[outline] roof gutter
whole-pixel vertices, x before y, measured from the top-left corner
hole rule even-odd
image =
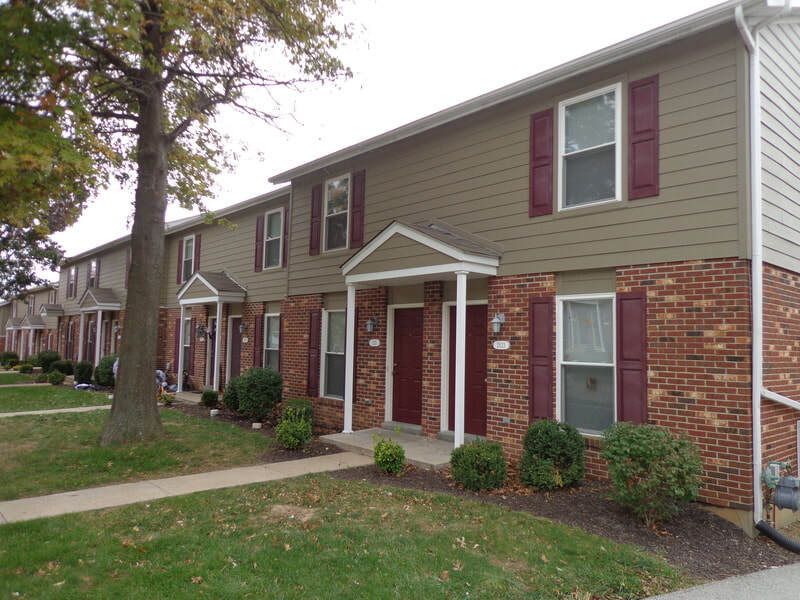
[[[752,413],[753,501],[753,520],[756,525],[762,520],[763,504],[761,485],[762,455],[761,416],[761,400],[763,396],[773,399],[780,396],[779,402],[800,409],[800,404],[790,399],[765,390],[763,384],[763,243],[762,209],[761,84],[759,34],[760,30],[787,16],[792,10],[792,0],[785,0],[785,4],[772,15],[758,23],[751,30],[746,23],[741,4],[735,8],[734,19],[749,54],[749,119],[750,151],[751,263],[752,346],[751,409]]]

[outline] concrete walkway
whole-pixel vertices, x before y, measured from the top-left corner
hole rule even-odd
[[[23,411],[0,413],[0,418],[8,418],[18,416],[43,415],[48,415],[66,413],[82,413],[100,410],[107,410],[111,408],[111,404],[107,405],[85,406],[68,408],[25,411]]]
[[[409,433],[388,430],[381,428],[373,428],[355,431],[351,434],[340,433],[321,436],[320,439],[347,451],[355,452],[372,458],[375,443],[379,437],[393,440],[398,443],[404,448],[406,461],[419,467],[429,469],[442,469],[449,465],[450,457],[453,447],[452,442],[429,438]]]
[[[371,464],[373,459],[346,452],[337,454],[266,464],[145,481],[91,488],[37,497],[0,502],[0,523],[9,523],[59,515],[114,507],[211,490],[295,477],[302,475],[343,469]]]
[[[652,597],[659,600],[750,600],[756,598],[762,598],[766,600],[798,600],[800,596],[800,563],[786,566],[768,569],[741,576],[734,577],[668,594]]]
[[[27,387],[39,387],[50,386],[53,384],[47,383],[43,383],[29,382],[31,383],[26,383],[4,384],[0,385],[0,389],[10,388]]]

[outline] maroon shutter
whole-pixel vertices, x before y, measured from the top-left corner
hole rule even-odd
[[[188,363],[188,367],[185,367],[185,371],[186,369],[190,375],[194,375],[194,359],[195,349],[197,342],[195,333],[196,329],[196,319],[192,318],[190,321],[190,341]]]
[[[174,360],[173,371],[178,374],[179,364],[179,357],[181,341],[181,330],[180,332],[181,319],[176,317],[175,322],[175,337],[174,356]]]
[[[307,395],[311,397],[319,397],[319,385],[321,342],[321,319],[322,315],[320,309],[311,310],[309,325],[308,371],[307,382]]]
[[[282,250],[282,266],[286,267],[288,263],[288,244],[289,232],[290,212],[289,207],[285,207],[283,211],[283,227]]]
[[[617,391],[618,421],[626,421],[638,424],[647,422],[647,359],[646,296],[644,291],[617,293]]]
[[[194,248],[193,273],[199,272],[200,268],[200,263],[201,241],[201,234],[196,234],[194,241]]]
[[[353,249],[359,248],[363,245],[364,229],[365,187],[366,170],[361,170],[353,174],[352,183],[352,195],[350,211],[350,248]]]
[[[321,231],[322,207],[322,197],[323,187],[321,183],[312,187],[311,208],[311,223],[310,230],[309,255],[318,255],[320,251]]]
[[[178,248],[177,271],[176,281],[179,285],[183,282],[182,273],[183,249],[184,243],[182,239],[178,239]]]
[[[629,199],[637,199],[659,195],[659,81],[658,74],[629,84],[629,131],[628,170],[629,186],[628,195]]]
[[[283,331],[284,327],[284,315],[280,313],[279,320],[279,347],[278,351],[279,355],[278,358],[278,362],[279,372],[283,373],[283,351],[284,335]]]
[[[554,351],[553,334],[554,298],[550,296],[531,298],[529,302],[529,417],[531,421],[537,418],[552,418],[554,397],[553,386],[553,369]]]
[[[553,109],[550,108],[530,116],[529,181],[529,216],[534,217],[553,213]]]
[[[127,290],[129,283],[130,272],[131,260],[131,249],[127,247],[126,252],[125,280],[124,286]]]
[[[264,238],[265,216],[262,214],[257,217],[256,225],[254,259],[254,272],[260,272],[263,270],[263,250]]]
[[[265,325],[265,317],[263,313],[256,315],[255,321],[253,345],[253,365],[257,367],[263,367],[263,340]]]

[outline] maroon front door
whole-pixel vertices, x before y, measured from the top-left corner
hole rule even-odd
[[[466,310],[465,397],[465,433],[486,436],[486,406],[487,348],[488,306],[484,305],[469,305]],[[455,430],[455,352],[456,322],[455,305],[450,310],[449,405],[449,428]]]
[[[242,319],[237,317],[230,320],[231,332],[231,337],[230,360],[229,378],[239,376],[241,371],[241,337],[240,327]]]
[[[96,327],[96,321],[94,316],[88,317],[86,325],[85,354],[83,358],[93,363],[95,358]]]
[[[393,421],[421,425],[422,389],[423,309],[419,308],[395,309],[394,340],[393,386]]]

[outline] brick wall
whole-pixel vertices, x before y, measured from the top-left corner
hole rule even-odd
[[[387,331],[387,302],[388,294],[386,288],[374,288],[356,292],[357,321],[355,325],[356,337],[356,355],[357,361],[354,386],[353,426],[355,430],[381,426],[385,416],[385,378]],[[366,324],[369,317],[377,320],[376,329],[371,333],[366,332]],[[374,347],[369,345],[370,339],[377,339],[381,345]]]
[[[751,432],[750,389],[751,382],[749,261],[733,259],[617,267],[617,291],[647,290],[648,366],[648,404],[649,422],[686,434],[700,448],[705,469],[701,498],[708,503],[736,508],[751,507]],[[596,449],[588,453],[589,462],[598,462]]]
[[[528,372],[529,298],[555,294],[555,276],[551,273],[527,275],[502,277],[490,277],[488,281],[488,314],[490,319],[496,314],[505,314],[505,323],[498,334],[493,333],[487,319],[489,330],[487,352],[487,438],[499,441],[510,460],[516,462],[520,459],[522,442],[529,423]],[[497,340],[510,341],[509,350],[495,350],[492,345]],[[551,324],[553,331],[553,347],[555,347],[555,322]]]
[[[764,271],[764,388],[800,402],[800,275],[765,263]],[[790,471],[798,475],[797,454],[797,425],[800,420],[800,413],[792,408],[767,400],[762,400],[762,445],[763,461],[777,460],[791,463]]]
[[[424,282],[423,333],[422,382],[422,435],[430,437],[437,437],[440,430],[441,414],[441,374],[442,354],[441,350],[442,330],[442,307],[444,286],[442,281]]]

